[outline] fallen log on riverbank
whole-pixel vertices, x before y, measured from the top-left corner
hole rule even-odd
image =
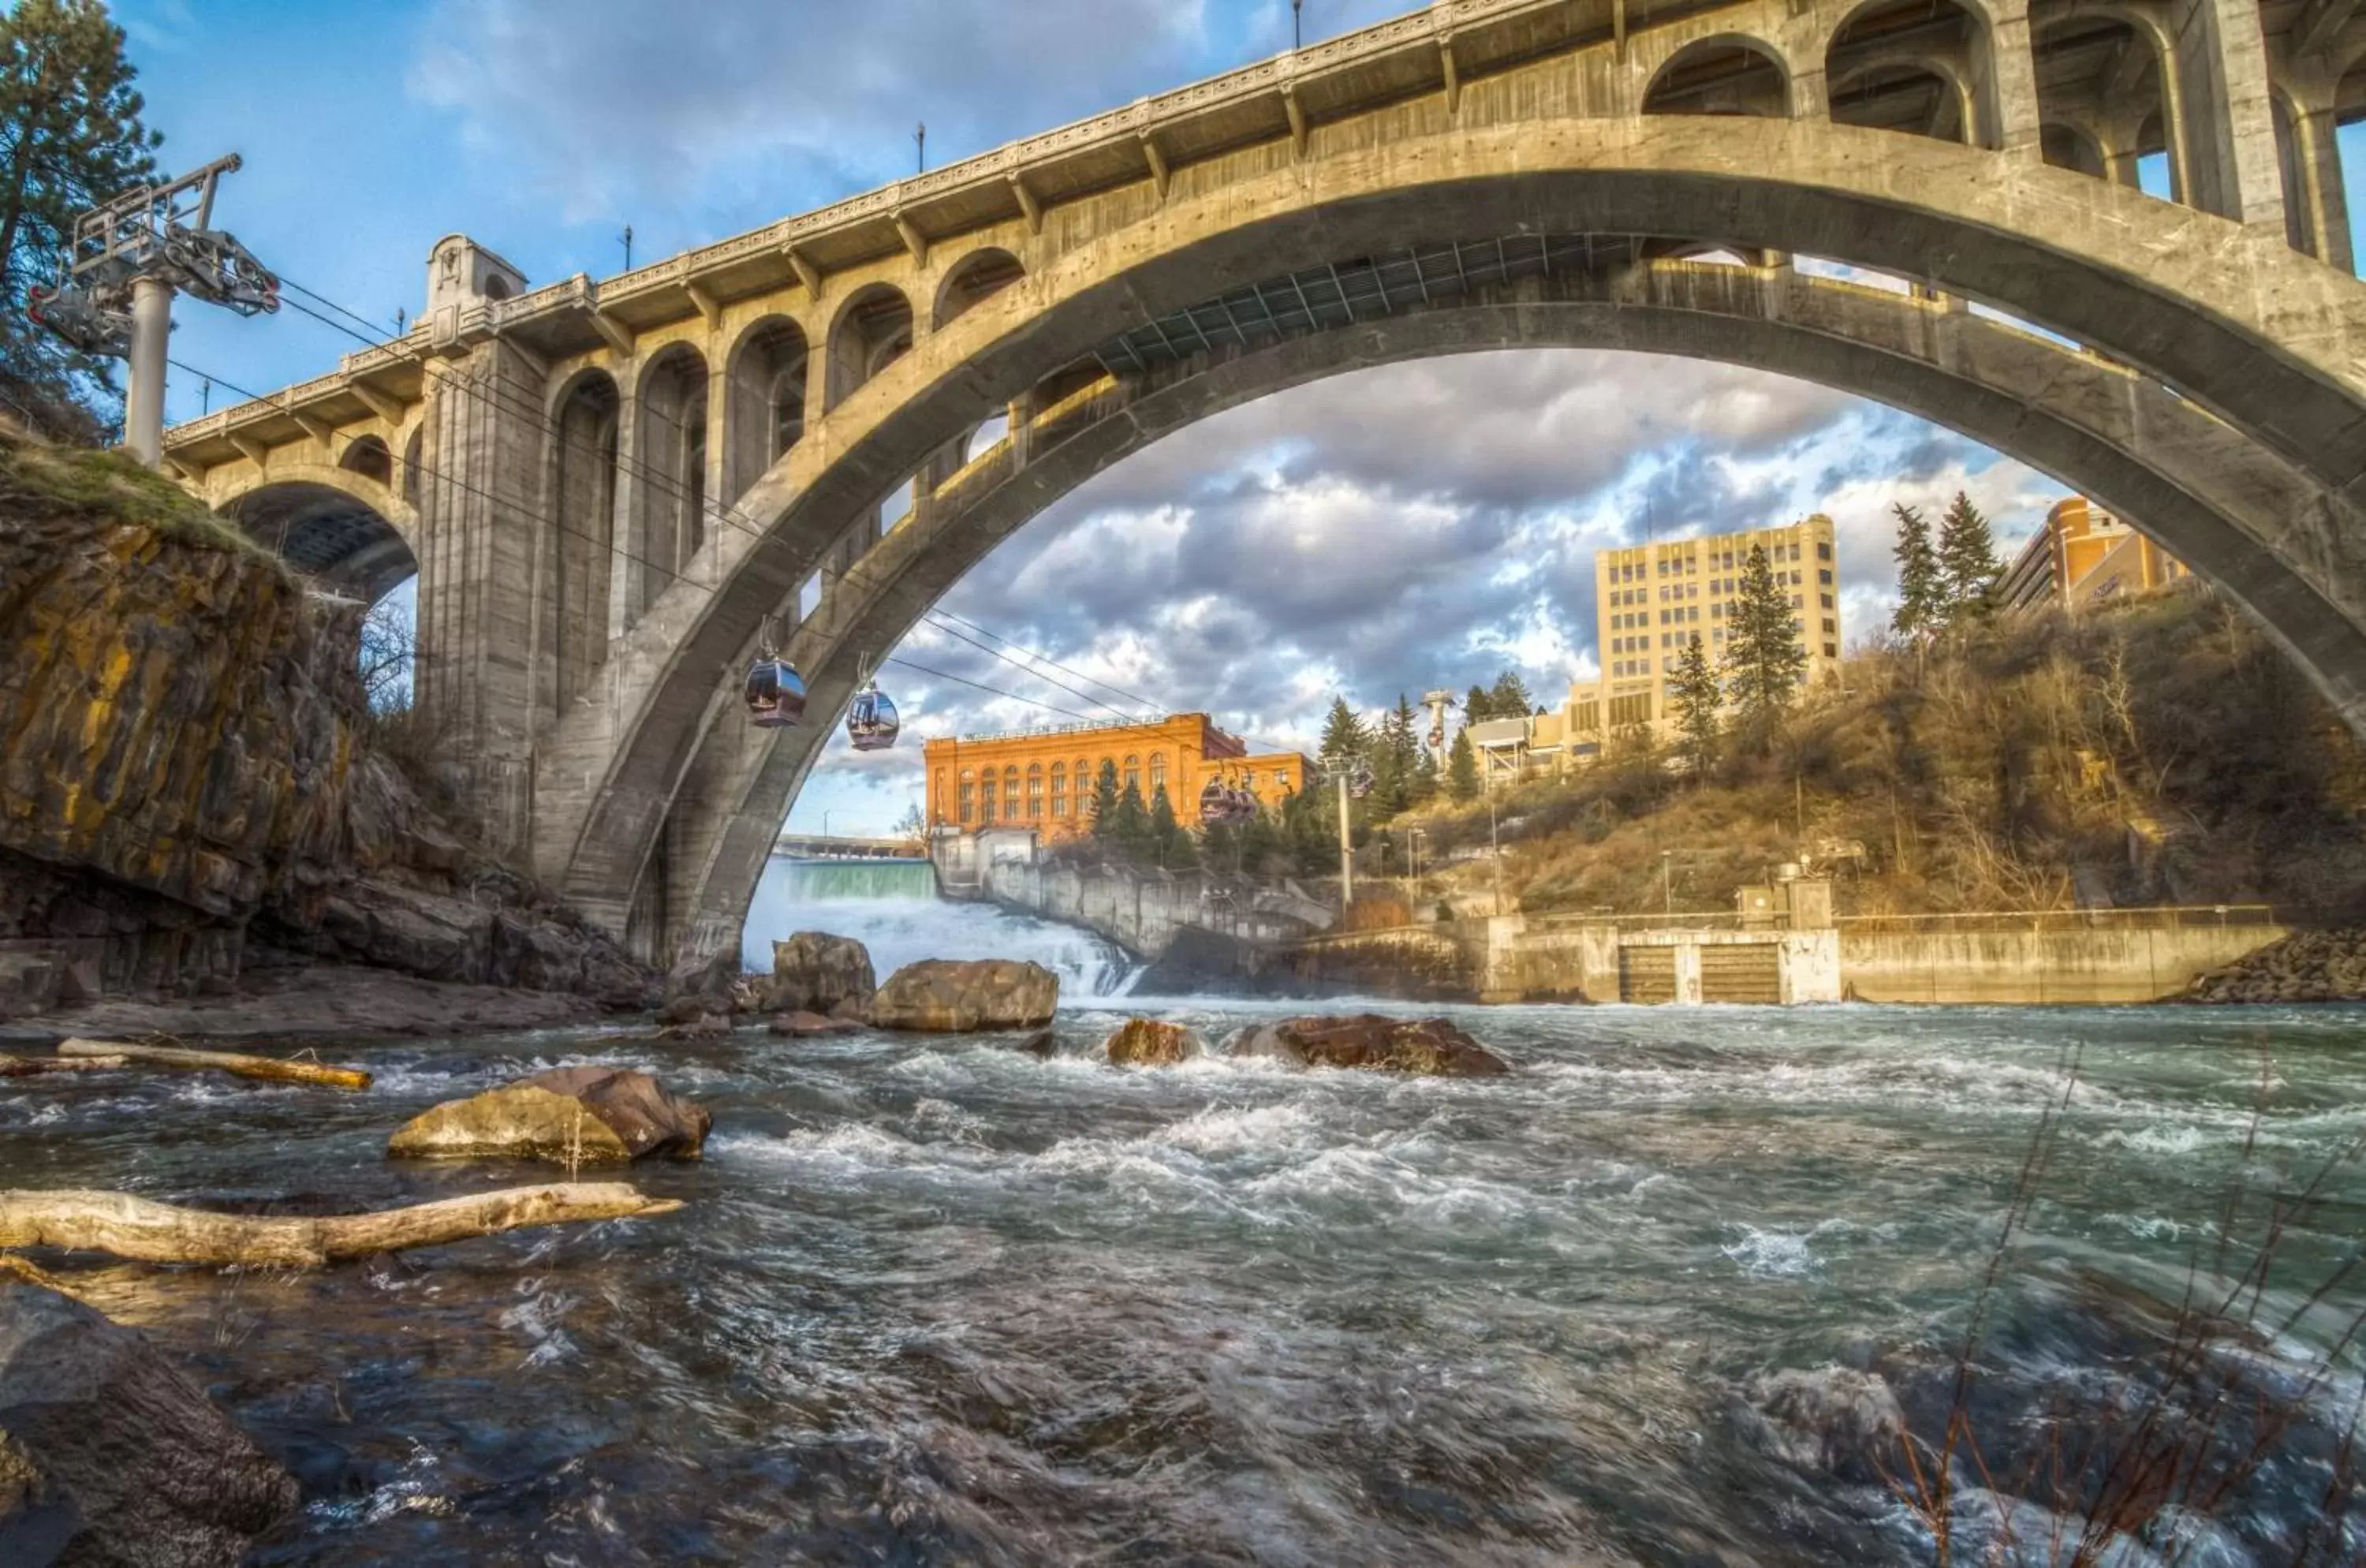
[[[189,1070],[218,1070],[253,1078],[299,1083],[352,1090],[368,1089],[372,1081],[371,1074],[360,1069],[236,1053],[205,1051],[111,1041],[68,1038],[56,1047],[58,1057],[71,1059],[118,1058],[123,1061]]]
[[[627,1184],[569,1182],[496,1190],[370,1213],[320,1217],[255,1217],[214,1213],[107,1191],[86,1190],[0,1191],[0,1248],[39,1247],[104,1252],[143,1262],[304,1268],[541,1225],[659,1215],[682,1208],[680,1201],[647,1197]]]
[[[128,1058],[119,1055],[69,1057],[53,1055],[37,1056],[0,1055],[0,1078],[118,1069],[128,1066]]]

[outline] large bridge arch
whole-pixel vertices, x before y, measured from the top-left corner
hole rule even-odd
[[[2343,661],[2366,651],[2356,616],[2366,602],[2330,605],[2258,543],[2259,536],[2319,507],[2313,488],[2222,424],[2122,367],[1943,304],[1772,269],[1652,261],[1607,276],[1533,276],[1472,299],[1251,350],[1177,362],[1132,389],[1115,384],[1052,414],[1031,462],[1008,442],[949,484],[927,523],[876,544],[789,643],[812,688],[811,723],[793,732],[755,732],[739,723],[726,682],[691,773],[699,784],[677,802],[667,896],[672,944],[701,950],[735,941],[772,839],[854,687],[862,653],[893,646],[941,594],[1008,536],[1083,481],[1189,423],[1282,389],[1339,373],[1423,357],[1527,346],[1609,347],[1725,360],[1860,391],[2023,456],[2058,479],[2135,517],[2272,627],[2304,665]]]
[[[1142,326],[1278,274],[1386,254],[1414,235],[1453,239],[1593,232],[1674,236],[1752,250],[1826,255],[1990,303],[2096,347],[2169,388],[2309,478],[2353,520],[2366,482],[2366,289],[2286,248],[2281,234],[2177,208],[2024,157],[1818,121],[1654,117],[1455,129],[1321,152],[1194,191],[1179,170],[1166,199],[1058,254],[1028,257],[1028,274],[886,365],[825,414],[817,431],[741,497],[738,511],[761,526],[726,528],[708,543],[715,558],[670,592],[621,644],[609,704],[566,718],[547,752],[562,786],[536,802],[536,858],[576,897],[607,918],[688,766],[715,700],[714,672],[741,659],[763,616],[783,604],[851,522],[954,436],[1043,378]],[[2352,714],[2366,669],[2311,667]]]
[[[291,462],[277,464],[263,480],[219,501],[217,511],[238,524],[243,533],[335,592],[373,603],[419,570],[413,548],[417,527],[415,509],[387,485],[354,466]]]

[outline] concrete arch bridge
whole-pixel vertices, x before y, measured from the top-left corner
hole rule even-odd
[[[453,772],[493,837],[653,957],[734,941],[767,849],[870,650],[884,649],[995,544],[1091,475],[1193,420],[1315,378],[1414,357],[1524,345],[1595,345],[1722,359],[1880,399],[2014,455],[2135,521],[2251,612],[2355,724],[2366,725],[2366,288],[2351,274],[2334,128],[2366,108],[2366,21],[2356,0],[1448,0],[614,277],[527,288],[513,267],[460,235],[430,255],[429,309],[405,338],[348,356],[334,373],[173,430],[166,459],[193,491],[310,568],[364,592],[415,560],[420,575],[420,700],[451,737]],[[767,617],[780,617],[814,696],[806,728],[760,733],[740,717],[735,686]],[[1823,257],[1909,281],[1904,292],[1836,280],[1792,258]],[[2174,200],[2134,188],[2145,155],[2165,159]]]

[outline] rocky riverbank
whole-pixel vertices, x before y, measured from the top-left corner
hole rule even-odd
[[[0,1023],[104,1003],[160,1007],[193,1033],[248,1033],[277,1006],[290,1021],[366,1019],[377,1032],[569,1021],[590,1010],[650,1006],[654,976],[475,840],[383,745],[355,672],[362,605],[321,594],[164,481],[107,454],[54,449],[0,433]],[[319,964],[359,966],[435,985],[558,994],[565,1006],[490,1007],[483,997],[383,986],[359,988],[391,1011],[375,1018],[287,975]]]
[[[2366,929],[2342,928],[2298,931],[2225,967],[2199,977],[2181,1001],[2208,1004],[2331,1002],[2366,1000]]]

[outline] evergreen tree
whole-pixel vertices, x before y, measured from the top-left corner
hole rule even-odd
[[[1989,522],[1963,491],[1959,490],[1941,522],[1936,555],[1947,601],[1947,618],[1953,625],[1985,618],[1991,606],[1990,594],[2000,570]]]
[[[1475,798],[1480,792],[1480,780],[1473,746],[1466,727],[1458,732],[1450,750],[1448,775],[1448,788],[1451,798],[1458,802],[1466,802]]]
[[[1492,695],[1486,688],[1474,683],[1469,690],[1464,702],[1465,724],[1482,722],[1495,716]]]
[[[160,135],[142,125],[143,100],[132,86],[136,73],[124,55],[125,34],[96,0],[20,0],[0,22],[0,376],[13,397],[58,428],[57,433],[98,438],[119,419],[109,376],[110,363],[82,355],[30,321],[24,312],[29,288],[54,284],[69,255],[73,219],[82,211],[153,176]]]
[[[1370,747],[1375,784],[1369,800],[1369,810],[1375,818],[1391,817],[1413,804],[1421,753],[1414,712],[1403,693],[1397,705],[1385,716]]]
[[[1189,869],[1197,863],[1197,850],[1191,836],[1179,823],[1163,784],[1154,790],[1145,838],[1151,853],[1161,867],[1172,870]]]
[[[1283,829],[1281,813],[1268,809],[1262,809],[1239,829],[1237,855],[1234,863],[1240,870],[1251,874],[1271,874],[1277,868],[1275,863],[1289,847]]]
[[[1440,788],[1439,772],[1434,753],[1425,746],[1418,749],[1418,758],[1415,768],[1412,795],[1412,804],[1418,807],[1435,799]]]
[[[1714,763],[1720,726],[1721,684],[1710,663],[1699,634],[1694,632],[1680,660],[1669,691],[1684,750],[1697,778],[1705,778]]]
[[[1326,718],[1321,743],[1322,756],[1333,759],[1365,759],[1368,755],[1370,738],[1363,720],[1346,702],[1343,696],[1335,696],[1335,702]]]
[[[1123,852],[1139,862],[1155,856],[1156,847],[1152,839],[1150,813],[1145,806],[1137,782],[1129,780],[1124,785],[1110,818],[1110,840]]]
[[[1114,761],[1104,759],[1097,776],[1088,809],[1092,819],[1092,836],[1097,842],[1113,846],[1116,842],[1120,793],[1118,771]]]
[[[1918,508],[1899,502],[1891,508],[1897,520],[1897,541],[1893,551],[1898,569],[1899,604],[1891,626],[1898,634],[1913,638],[1924,638],[1939,628],[1945,619],[1947,591],[1927,520]]]
[[[1728,685],[1741,709],[1742,721],[1762,746],[1771,743],[1774,728],[1789,705],[1808,660],[1797,635],[1797,617],[1783,587],[1778,586],[1763,547],[1752,547],[1729,615],[1724,672]]]
[[[1499,674],[1489,694],[1492,716],[1500,718],[1527,717],[1533,712],[1535,705],[1522,678],[1515,671],[1505,670]]]

